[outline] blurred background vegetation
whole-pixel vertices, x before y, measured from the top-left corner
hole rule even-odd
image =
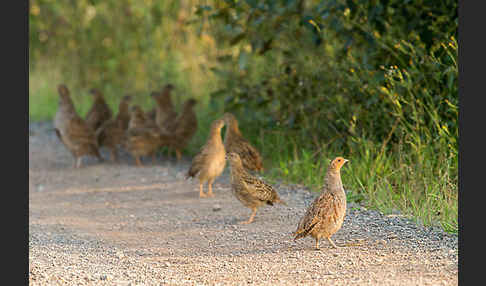
[[[103,91],[108,102],[115,110],[121,95],[135,94],[135,102],[146,109],[154,105],[148,94],[169,82],[177,86],[173,97],[177,107],[188,97],[198,98],[199,130],[188,151],[192,155],[205,140],[210,122],[225,111],[232,111],[239,119],[243,134],[262,151],[267,167],[266,177],[304,185],[318,191],[330,159],[338,155],[350,158],[350,164],[343,169],[343,181],[348,192],[348,199],[388,213],[398,210],[427,225],[440,225],[447,231],[457,233],[458,168],[458,84],[457,1],[449,0],[275,0],[177,1],[89,0],[68,1],[34,0],[30,2],[29,21],[30,32],[29,111],[31,120],[50,120],[57,109],[57,84],[64,81],[71,90],[76,107],[83,116],[92,104],[87,90],[96,86]]]

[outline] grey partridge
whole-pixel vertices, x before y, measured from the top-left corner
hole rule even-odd
[[[302,217],[294,234],[294,241],[301,238],[311,235],[315,240],[315,248],[319,250],[319,240],[324,237],[328,240],[333,247],[337,248],[331,238],[342,226],[346,212],[346,196],[341,179],[340,169],[348,160],[341,157],[336,157],[330,164],[327,171],[321,193],[312,203],[308,208],[304,216]]]
[[[272,186],[260,179],[252,175],[243,167],[243,163],[238,154],[234,152],[229,152],[227,158],[230,164],[231,172],[231,188],[234,195],[243,205],[251,209],[252,213],[250,217],[247,221],[241,223],[246,224],[253,222],[255,216],[258,208],[264,205],[272,205],[276,203],[287,205],[283,200],[281,200],[276,191]]]

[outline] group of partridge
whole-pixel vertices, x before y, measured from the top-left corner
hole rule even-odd
[[[63,84],[58,85],[59,105],[54,120],[54,129],[57,136],[74,158],[73,168],[79,168],[82,164],[81,158],[86,155],[96,156],[99,161],[104,161],[98,149],[104,146],[109,152],[113,162],[118,162],[118,149],[123,148],[134,157],[137,166],[142,166],[141,156],[151,156],[155,164],[156,152],[165,146],[176,153],[177,161],[181,160],[181,154],[197,131],[197,118],[194,110],[197,100],[190,98],[184,102],[181,112],[177,113],[172,102],[171,93],[174,89],[173,84],[168,84],[160,91],[154,91],[149,95],[155,100],[155,107],[145,113],[139,105],[130,105],[133,96],[127,95],[121,98],[118,108],[118,113],[115,118],[99,89],[91,89],[90,93],[94,98],[92,106],[84,119],[77,114],[68,88]],[[207,141],[193,158],[186,178],[193,177],[199,180],[199,194],[200,198],[213,196],[212,185],[215,179],[222,174],[228,160],[230,168],[231,191],[236,199],[252,211],[250,218],[240,223],[247,224],[252,223],[259,207],[277,203],[286,205],[273,187],[253,174],[264,171],[261,155],[258,150],[245,139],[240,131],[236,117],[227,111],[221,118],[215,119],[211,124]],[[319,250],[319,239],[326,238],[333,247],[338,248],[330,237],[341,228],[346,211],[346,197],[341,180],[340,169],[348,160],[341,157],[337,157],[329,164],[320,195],[309,205],[304,215],[300,220],[294,235],[294,240],[311,235],[315,240],[315,247]],[[226,126],[224,142],[221,137],[221,129]],[[202,189],[206,182],[208,187],[207,194]]]

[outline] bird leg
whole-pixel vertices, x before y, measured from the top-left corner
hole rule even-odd
[[[177,149],[175,150],[177,159],[178,163],[181,159],[181,152]]]
[[[328,240],[335,249],[337,249],[338,248],[331,239],[330,237],[327,238]]]
[[[104,160],[99,153],[98,151],[96,156],[98,160],[98,162],[104,162]]]
[[[76,168],[80,168],[82,165],[82,158],[80,157],[78,157],[76,161]]]
[[[155,164],[156,162],[156,156],[155,151],[152,155],[152,163]]]
[[[208,182],[208,191],[207,196],[212,197],[214,197],[214,195],[212,191],[212,184],[214,180],[214,179],[210,180]]]
[[[73,157],[73,163],[72,167],[75,168],[77,167],[77,158],[75,157]]]
[[[252,208],[252,213],[249,219],[246,221],[241,222],[241,224],[247,224],[252,223],[256,214],[257,210],[257,208]]]
[[[315,238],[315,249],[317,250],[321,249],[319,247],[319,238]]]
[[[118,157],[117,154],[116,149],[112,149],[111,152],[111,158],[113,162],[117,162],[118,161]]]
[[[139,156],[137,156],[135,157],[136,165],[139,166],[143,166],[142,162],[141,161]]]
[[[202,197],[207,197],[207,196],[203,191],[203,183],[200,182],[199,187],[199,196]]]

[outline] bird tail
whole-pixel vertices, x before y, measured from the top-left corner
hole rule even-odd
[[[275,201],[278,203],[283,205],[288,206],[286,202],[279,198]]]
[[[302,238],[307,236],[316,225],[318,222],[313,223],[310,227],[306,228],[299,228],[292,234],[295,235],[294,240],[295,242],[298,239]]]
[[[292,234],[292,235],[296,236],[294,237],[294,241],[295,241],[301,238],[306,236],[306,232],[305,234],[304,230],[298,230]]]
[[[191,167],[186,174],[185,180],[186,178],[186,180],[190,178],[195,176],[197,173],[197,171],[193,170],[193,168]]]
[[[95,150],[95,155],[97,158],[99,162],[104,162],[104,160],[102,156],[101,156],[99,151],[97,147]]]

